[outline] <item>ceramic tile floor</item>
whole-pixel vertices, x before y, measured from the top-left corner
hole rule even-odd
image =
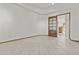
[[[36,36],[38,37],[34,37],[26,39],[16,41],[12,42],[4,43],[5,44],[0,44],[0,55],[70,55],[74,54],[75,56],[75,54],[79,54],[79,43],[77,42],[73,42],[65,39],[61,37],[58,38],[45,36]]]

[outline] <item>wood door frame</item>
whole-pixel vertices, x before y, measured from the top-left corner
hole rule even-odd
[[[69,12],[67,13],[66,13],[55,15],[56,17],[64,15],[69,14],[69,32],[68,36],[69,34],[69,38],[71,41],[71,36],[70,38],[71,34],[71,28],[70,30],[71,22],[71,13]],[[48,33],[49,31],[49,18],[51,18],[54,16],[49,16],[51,17],[48,17]],[[57,30],[58,28],[58,21],[57,23]],[[66,35],[66,34],[65,33],[65,35]]]
[[[50,18],[52,18],[56,17],[56,23],[57,21],[56,25],[58,26],[57,16],[50,16],[52,17],[48,17],[48,36],[52,36],[49,34],[50,30]],[[56,26],[56,30],[57,32],[57,28]],[[57,38],[57,35],[56,36]]]

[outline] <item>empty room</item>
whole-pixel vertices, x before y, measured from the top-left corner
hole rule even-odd
[[[79,27],[77,27],[79,23],[79,3],[0,3],[0,55],[79,55]]]

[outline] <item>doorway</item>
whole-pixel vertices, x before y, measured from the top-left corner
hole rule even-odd
[[[65,31],[66,33],[65,28],[66,25],[65,20],[65,16],[67,15],[60,15],[62,16],[57,16],[58,22],[58,31],[57,36],[60,37],[65,38]]]
[[[61,14],[54,16],[48,17],[48,36],[57,37],[62,37],[68,39],[69,39],[70,35],[70,13],[63,13],[65,14]]]

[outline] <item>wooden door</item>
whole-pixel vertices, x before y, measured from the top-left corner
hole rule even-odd
[[[54,17],[49,17],[48,20],[48,36],[58,37],[57,36],[57,24],[58,26],[57,21],[57,16],[52,16]]]

